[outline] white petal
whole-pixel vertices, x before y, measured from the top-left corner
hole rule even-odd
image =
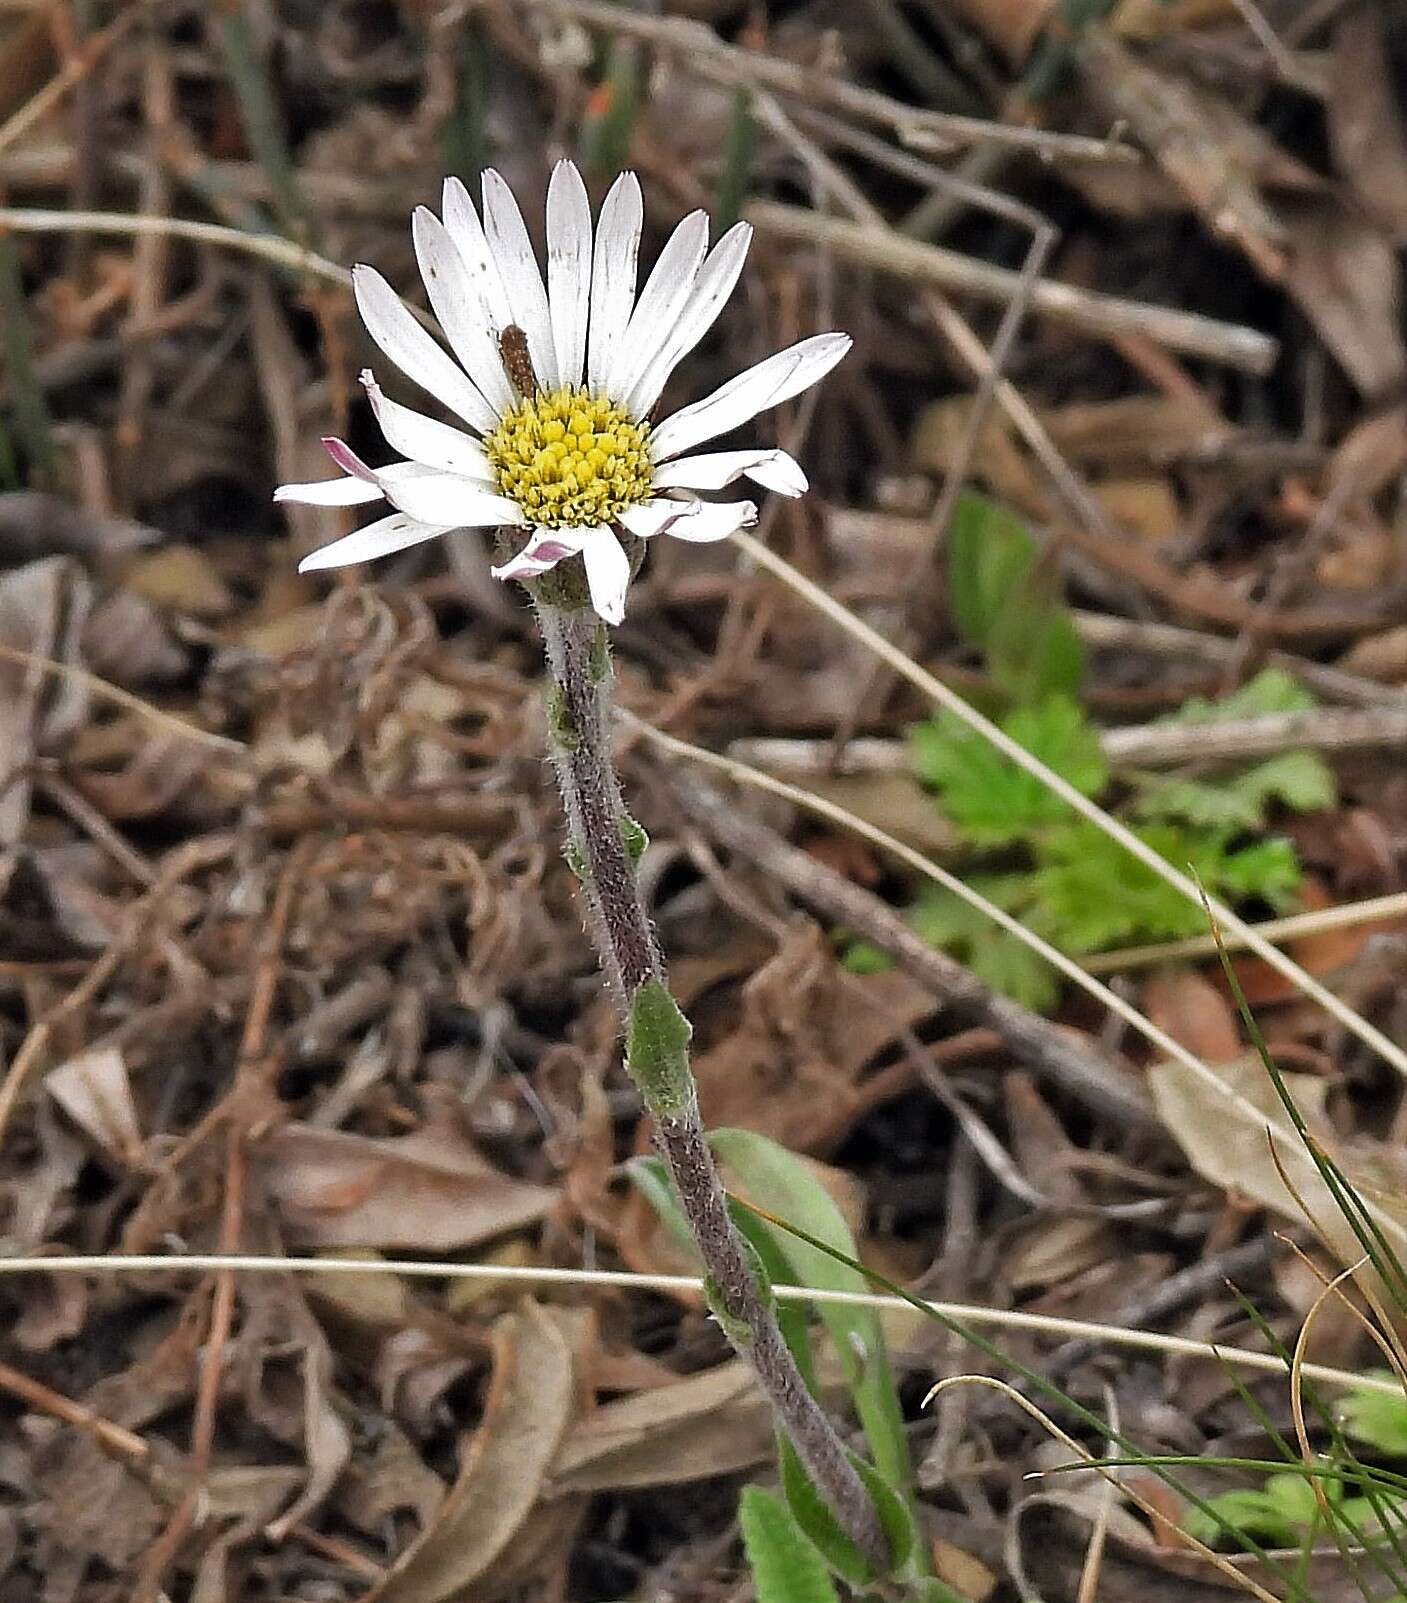
[[[374,269],[359,265],[353,269],[354,293],[362,319],[372,339],[390,360],[406,375],[467,422],[484,432],[497,424],[497,413],[467,376],[418,322],[382,275]]]
[[[630,562],[616,537],[608,526],[597,526],[580,532],[584,535],[581,553],[584,561],[592,604],[599,616],[609,624],[616,625],[623,621],[626,593],[631,575]]]
[[[382,487],[389,501],[415,520],[450,527],[484,527],[523,524],[523,511],[515,501],[486,491],[474,482],[452,474],[433,474],[424,477],[396,482],[383,479]]]
[[[378,424],[388,443],[409,458],[437,470],[453,473],[487,484],[495,483],[495,477],[479,441],[457,429],[399,404],[386,397],[368,370],[360,375]]]
[[[563,560],[579,553],[585,540],[587,531],[583,529],[558,529],[536,528],[525,547],[505,563],[490,569],[492,576],[503,580],[528,578],[547,571]]]
[[[734,289],[745,262],[753,231],[749,224],[740,221],[719,240],[699,270],[691,296],[658,351],[653,356],[623,401],[636,417],[648,416],[675,367],[699,342],[715,322]]]
[[[518,205],[502,176],[495,169],[486,169],[482,175],[484,218],[484,228],[507,298],[513,322],[524,330],[537,381],[547,389],[559,384],[555,347],[547,298],[532,244]]]
[[[586,347],[592,259],[592,224],[589,197],[578,169],[569,161],[559,161],[553,171],[547,193],[546,218],[548,296],[559,378],[561,383],[575,385],[581,383]]]
[[[289,502],[330,507],[366,504],[383,498],[382,491],[374,482],[369,483],[358,478],[348,476],[329,480],[280,485],[274,492],[274,502]]]
[[[806,475],[797,462],[786,452],[778,449],[750,449],[718,452],[681,457],[659,467],[654,474],[655,488],[662,489],[718,490],[744,474],[765,487],[787,496],[796,497],[806,492],[808,485]]]
[[[465,186],[458,178],[450,177],[444,181],[442,199],[444,225],[460,255],[471,281],[476,287],[488,311],[491,335],[495,340],[505,327],[514,321],[508,298],[480,220]]]
[[[603,388],[628,325],[635,294],[638,250],[643,223],[643,203],[639,182],[633,172],[624,172],[616,179],[606,197],[598,221],[592,269],[587,383],[594,389]]]
[[[298,564],[301,572],[340,567],[370,560],[397,552],[450,531],[451,526],[426,524],[398,512],[383,518],[308,555]]]
[[[667,460],[700,443],[735,428],[765,410],[791,398],[818,381],[840,361],[851,347],[851,337],[842,333],[828,333],[810,337],[770,357],[733,378],[709,396],[668,417],[653,433],[650,443],[657,460]]]
[[[695,500],[682,501],[663,498],[657,498],[626,508],[617,519],[630,533],[645,540],[670,529],[679,519],[695,516],[702,504]]]
[[[749,501],[733,503],[699,503],[698,515],[680,520],[670,526],[666,532],[672,536],[693,543],[709,543],[724,539],[741,528],[750,526],[757,521],[757,506]]]
[[[605,387],[613,399],[623,401],[648,365],[670,337],[691,295],[707,248],[708,216],[701,209],[690,214],[680,222],[665,245],[639,297]]]
[[[455,353],[490,406],[499,414],[511,407],[517,399],[504,367],[481,282],[471,275],[445,226],[425,207],[417,207],[413,217],[413,237],[418,264],[431,306]]]

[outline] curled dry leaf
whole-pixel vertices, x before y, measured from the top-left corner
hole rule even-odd
[[[442,1122],[405,1137],[373,1138],[294,1122],[271,1135],[259,1151],[259,1164],[268,1192],[291,1235],[305,1246],[397,1248],[436,1252],[458,1251],[540,1220],[557,1199],[555,1190],[514,1179],[489,1165],[461,1132]]]
[[[526,1300],[519,1310],[502,1317],[493,1328],[494,1371],[482,1421],[465,1446],[458,1478],[441,1506],[437,1519],[404,1554],[388,1575],[367,1594],[364,1603],[483,1603],[482,1577],[520,1533],[538,1501],[576,1405],[576,1385],[570,1340],[554,1313]]]
[[[65,1062],[45,1076],[45,1087],[73,1122],[87,1134],[107,1156],[125,1168],[140,1164],[144,1145],[123,1053],[115,1047],[96,1047]]]

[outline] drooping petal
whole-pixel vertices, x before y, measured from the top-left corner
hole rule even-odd
[[[444,181],[442,199],[444,225],[459,253],[471,281],[476,287],[487,310],[491,335],[495,339],[513,320],[508,298],[481,222],[466,188],[459,178],[451,177]]]
[[[490,310],[480,279],[473,277],[443,223],[424,207],[417,208],[413,216],[412,231],[417,260],[431,306],[458,359],[490,406],[499,414],[513,405],[517,398],[509,382],[492,325]]]
[[[545,388],[554,388],[559,382],[556,353],[548,301],[532,243],[517,203],[503,177],[492,168],[483,170],[482,183],[485,232],[506,294],[513,322],[524,330],[538,383]]]
[[[848,352],[853,341],[844,333],[829,333],[810,337],[770,357],[739,374],[704,399],[680,410],[661,423],[650,439],[657,460],[666,461],[700,443],[724,433],[805,390],[827,374]]]
[[[576,385],[581,382],[586,350],[592,262],[592,224],[589,198],[578,168],[568,160],[556,164],[549,183],[546,207],[547,268],[548,297],[559,379],[562,384]]]
[[[619,515],[618,522],[637,538],[648,539],[669,530],[682,518],[694,517],[702,504],[696,500],[677,500],[665,498],[655,498],[627,508]]]
[[[369,483],[355,477],[342,477],[330,480],[284,484],[276,488],[273,499],[278,503],[287,502],[330,507],[366,504],[383,498],[382,492],[374,482]]]
[[[610,397],[623,402],[634,384],[670,336],[691,295],[707,248],[708,216],[702,209],[689,214],[678,224],[660,254],[636,304],[605,385]]]
[[[348,506],[366,504],[386,497],[389,487],[436,474],[438,470],[413,461],[394,462],[379,469],[372,469],[343,441],[334,437],[324,437],[321,442],[335,464],[343,470],[345,478],[279,486],[275,492],[274,501],[327,506]]]
[[[739,221],[717,243],[700,268],[690,297],[661,345],[623,399],[635,416],[646,416],[654,406],[676,366],[695,347],[714,324],[735,287],[746,259],[753,232],[749,224]]]
[[[624,172],[615,180],[603,204],[597,226],[591,278],[587,381],[592,389],[603,389],[629,322],[636,286],[638,248],[643,224],[643,202],[639,182],[633,172]]]
[[[626,594],[631,574],[630,562],[614,533],[606,526],[597,526],[583,531],[584,538],[581,550],[593,607],[601,618],[609,624],[617,625],[623,620]]]
[[[453,474],[432,474],[421,478],[405,480],[382,480],[382,490],[392,504],[416,520],[448,527],[486,527],[524,524],[524,513],[516,501],[485,491],[481,485]]]
[[[563,560],[580,553],[587,531],[583,529],[558,529],[536,528],[524,548],[505,563],[490,569],[492,576],[504,580],[530,578],[549,570]]]
[[[361,379],[379,426],[388,443],[407,457],[435,469],[460,475],[487,485],[496,481],[480,442],[458,429],[405,407],[385,396],[368,369],[362,373]]]
[[[453,525],[436,525],[424,523],[397,511],[309,554],[299,564],[299,572],[329,569],[364,562],[394,553],[451,531]]]
[[[359,265],[353,269],[354,292],[360,315],[371,338],[399,370],[475,428],[485,433],[497,424],[497,413],[469,378],[419,323],[382,275],[372,268]]]
[[[710,543],[724,539],[739,529],[750,526],[756,522],[758,514],[756,505],[750,501],[731,503],[700,503],[697,515],[674,522],[666,531],[670,536],[692,543]]]
[[[779,449],[743,449],[680,457],[664,464],[654,472],[654,485],[659,489],[717,490],[725,487],[744,475],[767,488],[790,497],[800,496],[808,489],[808,480],[800,465],[787,453]]]

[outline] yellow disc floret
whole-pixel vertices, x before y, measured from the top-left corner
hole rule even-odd
[[[496,475],[499,492],[520,504],[530,522],[546,529],[610,524],[626,508],[650,497],[653,471],[648,452],[649,423],[636,421],[606,397],[573,385],[540,392],[519,402],[484,439],[483,448]]]

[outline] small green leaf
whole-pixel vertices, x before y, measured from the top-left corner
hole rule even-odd
[[[1016,702],[1034,701],[1056,692],[1072,694],[1078,689],[1084,671],[1084,648],[1059,591],[1057,569],[1041,559],[1038,545],[1012,511],[974,492],[965,490],[956,504],[948,535],[948,580],[955,621],[965,641],[983,652],[992,680]]]
[[[648,834],[638,822],[627,814],[622,814],[621,829],[625,847],[632,863],[638,863],[649,844]]]
[[[954,824],[975,845],[999,845],[1021,840],[1052,824],[1063,823],[1072,816],[1071,809],[1039,780],[1001,754],[983,737],[952,714],[946,712],[909,730],[911,755],[917,777],[940,791],[944,811]],[[1066,695],[1054,695],[1033,706],[1020,708],[1001,721],[1001,729],[1084,795],[1096,796],[1107,784],[1108,774],[1097,731],[1088,723],[1081,708]]]
[[[1310,710],[1318,704],[1314,696],[1300,685],[1291,675],[1280,669],[1267,668],[1232,693],[1215,701],[1197,697],[1191,698],[1164,721],[1169,723],[1196,724],[1246,719],[1276,714]]]
[[[841,1527],[831,1509],[821,1497],[792,1445],[783,1438],[778,1441],[783,1490],[795,1521],[835,1571],[851,1585],[863,1585],[878,1578],[870,1565]],[[851,1462],[873,1500],[890,1547],[891,1563],[887,1573],[895,1573],[907,1563],[916,1545],[914,1517],[903,1499],[874,1468],[852,1453]]]
[[[626,1065],[651,1111],[657,1116],[674,1117],[683,1113],[694,1105],[695,1089],[687,1051],[693,1030],[666,987],[659,981],[651,979],[640,984],[631,1001],[627,1032]]]
[[[873,943],[863,940],[850,940],[842,947],[840,959],[842,966],[850,973],[861,976],[867,976],[889,971],[894,967],[894,960],[887,952]]]
[[[820,1555],[800,1530],[785,1504],[772,1493],[757,1486],[746,1486],[741,1494],[739,1516],[744,1545],[755,1584],[758,1603],[838,1603],[837,1595]]]
[[[951,891],[927,884],[906,913],[915,930],[930,944],[950,953],[993,989],[1038,1012],[1052,1008],[1059,999],[1061,981],[1057,970],[1026,944]],[[969,881],[972,887],[1004,910],[1021,917],[1029,924],[1040,923],[1039,909],[1032,905],[1032,875],[973,875]]]
[[[1407,1458],[1407,1395],[1389,1396],[1377,1391],[1349,1391],[1338,1403],[1337,1410],[1343,1430],[1352,1438],[1364,1442],[1386,1455],[1395,1458]],[[1393,1382],[1397,1377],[1388,1370],[1370,1371],[1371,1378]]]

